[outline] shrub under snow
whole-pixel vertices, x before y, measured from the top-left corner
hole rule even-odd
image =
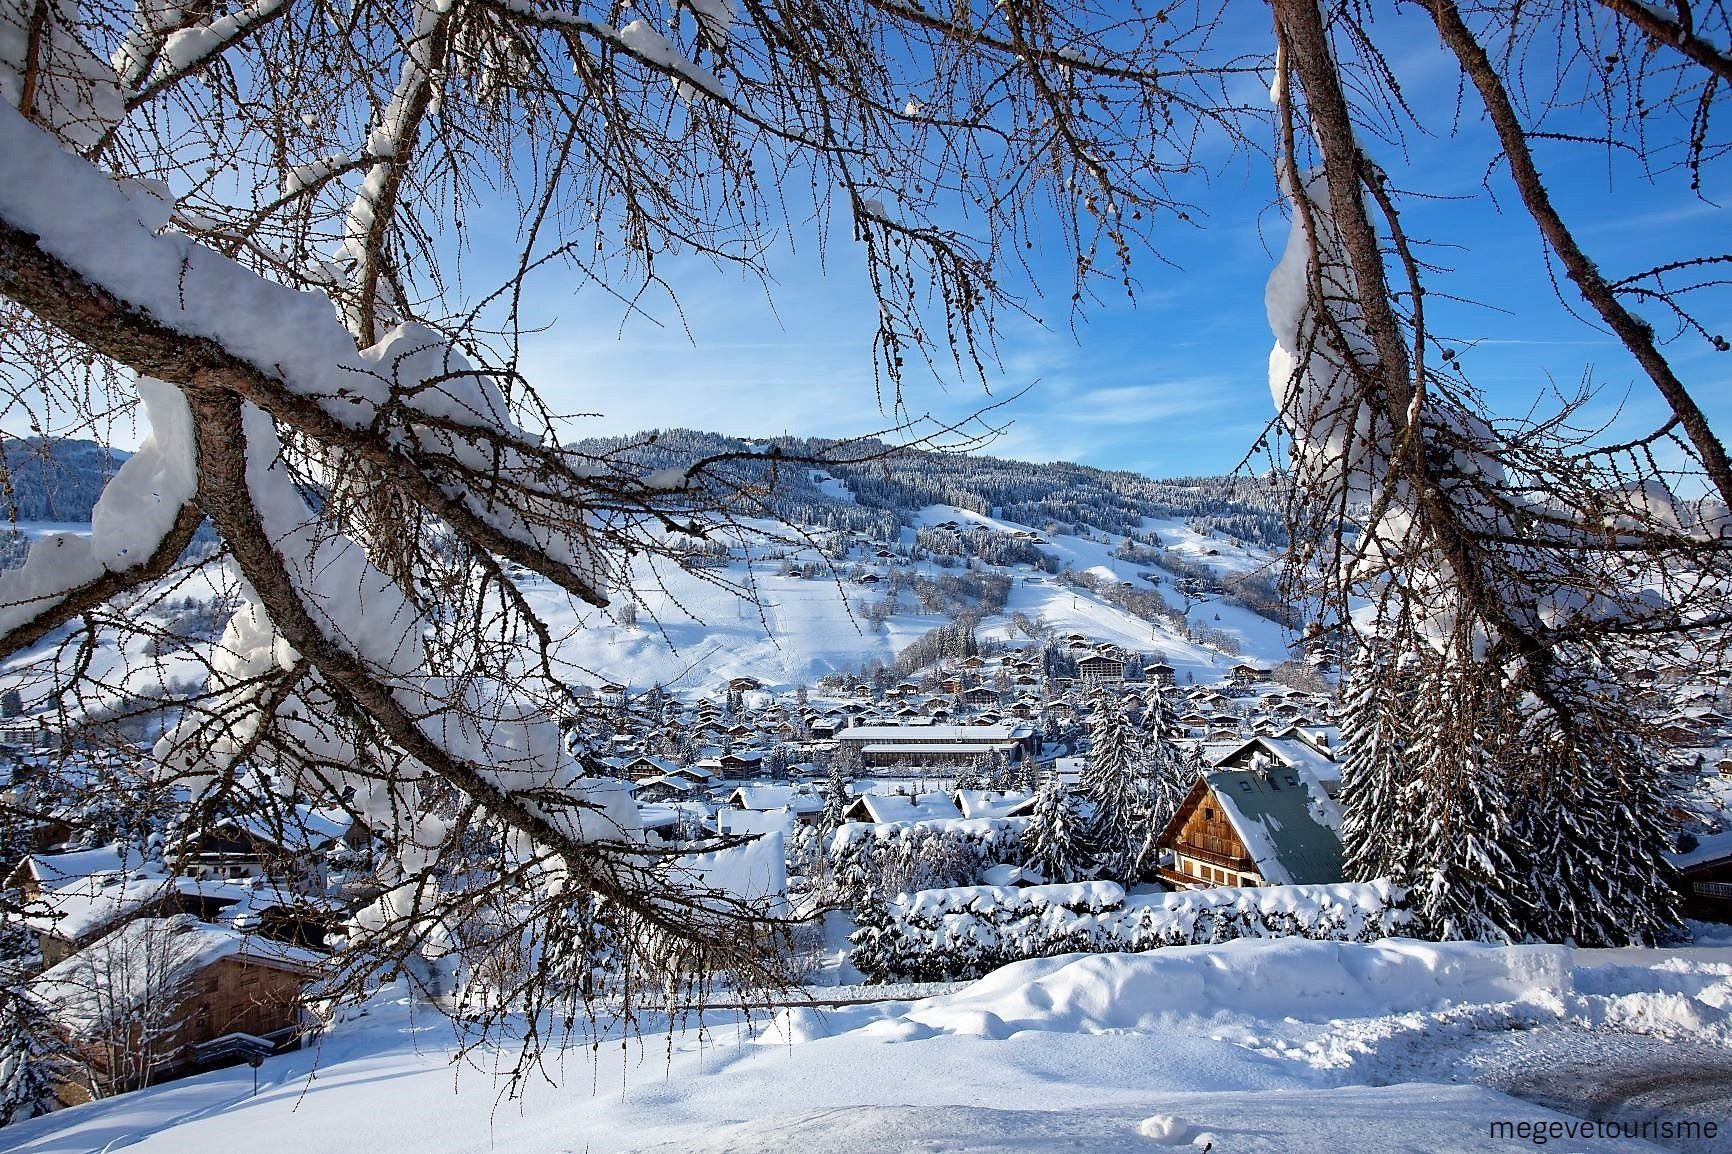
[[[1023,888],[980,886],[927,890],[895,897],[882,917],[868,919],[855,934],[853,964],[873,981],[907,980],[926,981],[976,977],[1014,961],[1070,953],[1138,952],[1165,946],[1223,942],[1239,938],[1288,937],[1338,941],[1370,941],[1398,933],[1408,920],[1402,890],[1381,879],[1372,883],[1215,889],[1126,898],[1123,888],[1112,882],[1086,882]]]

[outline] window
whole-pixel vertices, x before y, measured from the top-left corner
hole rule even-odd
[[[1211,822],[1215,820],[1215,810],[1211,807],[1205,807],[1204,812],[1204,819]]]

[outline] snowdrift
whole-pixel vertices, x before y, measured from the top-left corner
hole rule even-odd
[[[900,1017],[869,1024],[865,1031],[907,1039],[941,1033],[1000,1038],[1023,1030],[1076,1033],[1153,1030],[1177,1017],[1254,1017],[1316,1021],[1428,1010],[1450,1005],[1510,1002],[1544,992],[1560,997],[1572,991],[1572,951],[1566,946],[1498,947],[1466,942],[1432,943],[1400,938],[1371,943],[1321,942],[1287,939],[1175,948],[1148,953],[1035,959],[1008,966],[958,992],[917,1003]]]

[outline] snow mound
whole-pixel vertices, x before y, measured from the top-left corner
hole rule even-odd
[[[1178,1145],[1184,1143],[1189,1136],[1191,1128],[1188,1123],[1171,1115],[1157,1114],[1144,1119],[1138,1126],[1138,1132],[1144,1137],[1157,1144],[1166,1145]]]
[[[1176,1017],[1256,1016],[1321,1021],[1433,1009],[1454,1004],[1509,1002],[1546,993],[1559,997],[1573,992],[1571,950],[1557,946],[1492,947],[1476,943],[1426,943],[1403,938],[1363,943],[1248,939],[1212,946],[1177,946],[1146,954],[1110,954],[1036,959],[1007,966],[957,993],[919,1002],[896,1021],[944,1034],[999,1037],[1022,1031],[1089,1033],[1149,1029]]]

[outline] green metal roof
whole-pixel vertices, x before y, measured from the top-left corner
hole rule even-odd
[[[1203,775],[1266,882],[1279,884],[1336,884],[1344,879],[1344,857],[1340,835],[1320,818],[1318,810],[1335,805],[1328,798],[1315,799],[1300,771],[1276,764],[1263,773],[1256,770],[1212,770]]]

